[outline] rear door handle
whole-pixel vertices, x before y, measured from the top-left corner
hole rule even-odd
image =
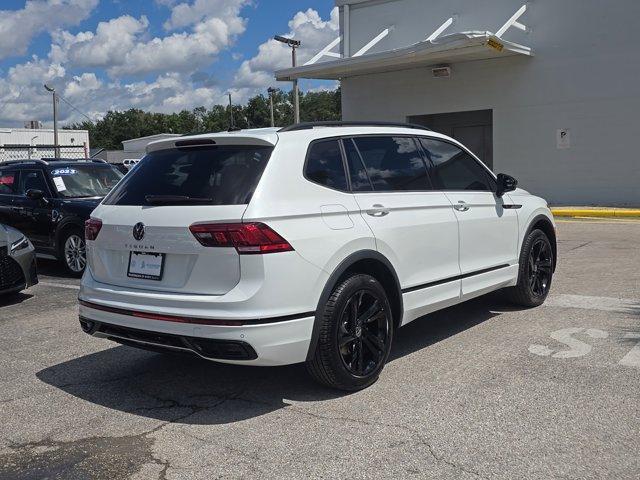
[[[458,201],[458,204],[456,204],[452,207],[457,211],[464,212],[469,210],[470,208],[468,204],[466,202],[462,201]]]
[[[374,217],[383,217],[389,214],[389,209],[385,208],[383,205],[379,204],[374,204],[371,209],[367,210],[367,214]]]

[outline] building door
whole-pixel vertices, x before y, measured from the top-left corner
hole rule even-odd
[[[483,161],[489,168],[493,168],[492,120],[492,110],[480,110],[472,111],[412,116],[408,117],[408,122],[426,126],[434,131],[450,136],[456,139],[464,145]]]

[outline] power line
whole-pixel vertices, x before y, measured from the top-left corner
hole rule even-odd
[[[88,115],[81,111],[70,102],[67,100],[62,96],[58,94],[58,97],[62,100],[74,110],[86,118],[92,123],[96,122],[88,116]]]

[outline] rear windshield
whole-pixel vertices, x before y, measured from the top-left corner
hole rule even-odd
[[[135,206],[168,204],[193,205],[241,205],[249,202],[274,147],[246,146],[233,146],[217,146],[202,148],[191,148],[164,150],[149,153],[134,167],[124,180],[106,199],[104,203],[108,205],[131,205]]]

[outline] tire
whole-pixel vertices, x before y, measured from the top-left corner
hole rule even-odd
[[[392,312],[385,289],[374,277],[362,274],[355,274],[340,282],[333,290],[328,300],[319,313],[320,331],[317,345],[312,358],[307,363],[307,368],[312,377],[320,383],[333,388],[349,391],[357,391],[372,385],[378,378],[388,358],[393,338],[393,323]]]
[[[86,244],[83,230],[78,227],[71,227],[62,233],[58,256],[67,274],[74,277],[81,277],[86,266]]]
[[[549,292],[552,283],[554,259],[552,246],[547,236],[543,231],[537,229],[532,231],[524,241],[519,260],[518,282],[516,286],[505,290],[506,296],[512,303],[526,307],[535,307],[543,304]]]

